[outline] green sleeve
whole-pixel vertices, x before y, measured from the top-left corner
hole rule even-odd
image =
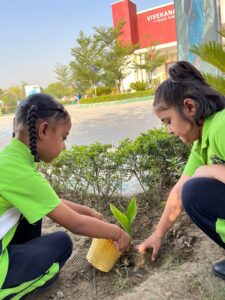
[[[60,204],[61,201],[52,188],[47,180],[37,173],[34,173],[34,175],[18,179],[5,188],[1,193],[2,197],[10,203],[19,210],[20,210],[23,216],[27,219],[30,224],[34,223],[39,220],[45,216]]]
[[[183,174],[191,177],[194,173],[195,173],[196,169],[205,164],[201,156],[198,152],[196,148],[197,148],[197,143],[193,143],[195,144],[192,147],[192,149],[189,157],[185,167],[184,170]]]
[[[225,141],[224,134],[225,124],[221,124],[214,132],[214,134],[210,138],[210,142],[213,154],[210,158],[213,164],[225,164]]]

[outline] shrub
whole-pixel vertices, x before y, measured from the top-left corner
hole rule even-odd
[[[114,195],[118,195],[121,190],[123,180],[129,180],[121,167],[121,161],[115,150],[113,150],[111,145],[96,143],[89,146],[73,146],[71,150],[65,150],[52,164],[50,168],[45,164],[40,164],[39,169],[48,179],[56,191],[60,193],[66,191],[82,200],[89,194],[92,194],[106,198]]]
[[[101,86],[103,87],[96,87],[96,92],[97,96],[108,95],[112,93],[113,88],[111,87]],[[87,92],[88,95],[94,95],[95,93],[94,89],[89,89]]]
[[[178,179],[181,174],[189,153],[189,148],[175,137],[170,135],[163,129],[154,129],[142,134],[133,141],[129,139],[126,139],[121,142],[118,148],[118,152],[121,158],[123,158],[123,167],[128,174],[136,177],[142,187],[144,192],[146,193],[151,189],[159,185],[170,186]]]
[[[114,101],[128,99],[144,97],[153,96],[156,90],[152,89],[151,90],[141,91],[133,93],[122,94],[114,95],[104,95],[100,97],[92,98],[84,98],[80,100],[81,105],[82,104],[86,104],[97,103]]]
[[[143,91],[147,89],[148,85],[148,83],[143,81],[135,81],[137,82],[130,83],[130,88],[136,91]]]
[[[73,146],[71,150],[66,150],[49,166],[43,163],[39,165],[40,171],[45,175],[52,185],[56,192],[66,192],[80,200],[83,204],[86,200],[87,196],[94,195],[97,197],[109,198],[120,194],[122,189],[122,183],[128,181],[134,176],[136,177],[146,194],[150,191],[166,187],[170,187],[174,184],[181,174],[189,153],[190,148],[185,145],[177,138],[168,134],[164,129],[154,129],[140,135],[134,140],[126,139],[122,140],[117,148],[112,148],[112,145],[96,143],[88,146]]]
[[[6,114],[15,112],[16,108],[16,104],[15,106],[4,106],[0,108],[2,114]]]

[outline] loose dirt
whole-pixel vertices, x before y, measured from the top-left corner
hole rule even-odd
[[[59,279],[55,286],[47,291],[29,296],[29,300],[39,299],[44,300],[52,299],[81,300],[88,300],[103,299],[110,300],[114,299],[119,300],[170,300],[174,299],[185,300],[204,300],[202,299],[220,300],[225,299],[225,285],[224,281],[213,276],[211,269],[213,263],[224,258],[224,250],[220,248],[206,237],[189,219],[184,213],[175,225],[168,233],[163,244],[160,254],[156,262],[151,262],[150,257],[150,253],[147,253],[143,259],[133,248],[118,261],[113,270],[108,273],[103,273],[95,269],[87,262],[86,257],[91,241],[91,239],[74,235],[68,232],[74,243],[74,250],[70,259],[63,268]],[[149,235],[154,225],[157,221],[163,209],[162,204],[158,200],[141,206],[143,199],[139,199],[139,212],[133,228],[134,245],[136,245]],[[45,234],[63,229],[58,225],[49,220],[45,220],[43,232]]]

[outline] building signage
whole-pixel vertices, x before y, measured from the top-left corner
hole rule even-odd
[[[153,14],[147,16],[147,21],[158,22],[166,21],[168,20],[175,19],[175,9],[170,9],[162,12],[160,12]]]
[[[170,2],[169,4],[158,6],[154,8],[147,10],[139,12],[136,11],[136,5],[132,1],[128,0],[120,1],[112,5],[114,28],[118,25],[121,20],[125,20],[125,24],[121,34],[120,39],[123,42],[131,42],[134,44],[138,43],[140,48],[145,48],[152,44],[164,44],[176,42],[176,25],[175,10],[174,3]]]
[[[141,12],[137,14],[138,25],[139,41],[142,48],[148,47],[150,43],[164,44],[174,42],[176,41],[176,26],[175,11],[174,4],[167,4],[169,5],[164,5],[147,11]]]

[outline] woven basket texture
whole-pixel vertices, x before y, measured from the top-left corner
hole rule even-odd
[[[90,264],[99,270],[103,272],[108,272],[112,269],[114,265],[121,255],[121,252],[117,250],[112,240],[98,239],[93,239],[88,253],[86,258]]]

